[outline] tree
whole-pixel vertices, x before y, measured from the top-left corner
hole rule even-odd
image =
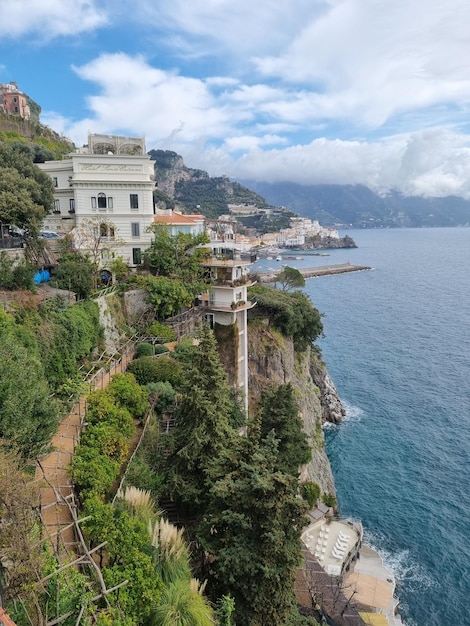
[[[248,314],[250,319],[257,318],[268,318],[270,323],[284,335],[292,337],[295,349],[303,352],[316,340],[323,330],[321,315],[306,295],[299,291],[288,292],[278,290],[263,284],[259,284],[249,288],[249,296],[256,298],[257,306],[250,310]]]
[[[201,291],[198,283],[187,283],[179,279],[162,276],[156,277],[149,277],[146,282],[147,296],[147,301],[153,305],[157,319],[162,320],[180,313],[183,308],[191,306],[196,295]]]
[[[305,522],[305,504],[297,496],[297,479],[278,470],[277,442],[272,432],[262,441],[256,428],[249,433],[249,438],[239,438],[236,446],[226,450],[213,464],[210,473],[212,484],[203,520],[198,531],[198,538],[202,548],[209,556],[207,565],[211,590],[214,597],[230,594],[235,600],[236,624],[258,624],[264,626],[286,623],[286,619],[295,607],[293,585],[295,572],[300,556],[300,535]]]
[[[279,273],[275,275],[274,279],[276,283],[280,283],[283,291],[289,291],[293,289],[299,288],[303,288],[305,285],[305,279],[301,272],[298,269],[286,266]]]
[[[205,484],[210,466],[223,450],[232,447],[232,443],[238,436],[236,432],[230,425],[228,417],[231,409],[231,390],[228,384],[226,374],[220,362],[215,339],[212,332],[208,326],[204,326],[198,335],[199,343],[193,355],[192,363],[188,364],[182,389],[182,399],[177,410],[176,418],[177,426],[174,430],[174,450],[169,459],[170,467],[170,482],[172,495],[191,506],[194,511],[203,510],[207,494]]]
[[[42,565],[42,551],[34,531],[38,523],[39,486],[32,483],[27,475],[22,470],[22,461],[18,454],[7,448],[4,444],[0,444],[0,517],[1,521],[0,544],[0,602],[3,606],[21,593],[29,595],[40,577]]]
[[[84,254],[73,249],[72,237],[68,236],[59,241],[60,254],[59,252],[59,264],[53,271],[51,281],[51,285],[62,289],[70,290],[76,293],[78,299],[85,299],[89,297],[93,290],[95,283],[95,269],[90,259]]]
[[[32,355],[29,351],[19,344],[13,333],[4,332],[0,330],[0,437],[5,439],[14,444],[25,458],[33,458],[45,449],[58,424],[58,411],[56,402],[50,398],[50,390],[44,377],[44,370],[38,358]]]
[[[13,224],[17,227],[27,229],[30,234],[37,235],[45,216],[51,211],[53,203],[53,184],[51,179],[34,164],[31,155],[20,152],[13,147],[0,141],[0,223]]]
[[[201,262],[208,254],[207,249],[198,246],[210,242],[206,234],[195,235],[180,233],[172,236],[165,225],[155,224],[150,228],[154,235],[154,239],[151,245],[144,253],[144,261],[153,273],[159,276],[165,276],[182,279],[187,282],[196,282],[202,279],[203,273]]]
[[[113,222],[108,218],[100,216],[83,219],[72,231],[72,246],[75,251],[86,255],[90,260],[94,269],[95,281],[95,287],[97,283],[98,271],[103,264],[103,257],[112,250],[125,242],[117,236],[117,228]]]
[[[302,429],[302,424],[294,398],[292,385],[288,384],[271,388],[262,394],[259,413],[261,432],[261,436],[266,437],[272,430],[278,442],[278,466],[279,470],[297,477],[300,466],[310,461],[312,454],[306,434]]]

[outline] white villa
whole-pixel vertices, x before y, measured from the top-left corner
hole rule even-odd
[[[54,210],[44,221],[44,229],[66,234],[91,220],[96,224],[97,234],[103,243],[102,257],[103,265],[110,259],[121,256],[126,264],[135,266],[141,263],[141,253],[151,244],[152,236],[146,229],[153,223],[154,215],[153,190],[155,185],[153,179],[153,165],[146,151],[144,138],[135,138],[94,134],[89,134],[88,145],[79,149],[61,161],[48,161],[38,166],[52,178],[55,188]],[[86,250],[86,243],[81,247]]]

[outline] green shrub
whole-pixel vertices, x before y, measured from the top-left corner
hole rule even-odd
[[[176,340],[176,335],[174,330],[170,327],[160,322],[156,321],[151,325],[147,331],[149,335],[160,338],[166,342],[171,342]]]
[[[318,484],[314,482],[307,482],[302,485],[301,489],[303,498],[306,500],[310,508],[313,508],[320,496],[320,488]]]
[[[329,493],[326,493],[322,495],[321,499],[323,503],[330,507],[336,508],[337,504],[337,501],[334,495]]]
[[[141,343],[137,344],[136,349],[135,358],[139,358],[145,356],[152,356],[154,353],[154,347],[152,344],[148,343]]]
[[[87,415],[86,417],[88,424],[93,425],[101,423],[105,423],[113,425],[116,430],[129,437],[131,436],[135,428],[131,414],[127,408],[117,405],[111,393],[106,390],[97,390],[88,396],[87,403]]]
[[[154,346],[154,354],[156,355],[160,354],[169,353],[170,351],[168,347],[164,345],[160,344],[158,344]]]
[[[79,493],[81,500],[94,495],[103,498],[110,490],[114,482],[118,478],[120,467],[120,463],[115,459],[101,455],[98,449],[81,443],[76,449],[72,462],[72,472],[74,484]]]
[[[120,374],[113,375],[110,385],[108,387],[108,391],[119,405],[127,409],[134,418],[142,418],[148,408],[148,404],[147,395],[144,389],[137,383],[135,378],[132,373]]]
[[[157,398],[155,408],[158,413],[165,413],[170,412],[174,409],[176,398],[176,392],[171,384],[172,383],[160,381],[161,382],[154,382],[147,384],[146,388],[149,394],[155,395]]]
[[[193,358],[195,353],[196,347],[192,338],[188,337],[184,337],[175,347],[174,351],[174,355],[177,360],[185,364],[190,363]]]
[[[172,386],[177,388],[181,383],[182,375],[182,367],[177,360],[172,357],[164,356],[156,359],[151,357],[144,357],[134,360],[128,367],[128,371],[133,374],[140,385],[146,385],[153,382],[164,381],[170,382]]]
[[[297,291],[290,293],[261,284],[249,288],[249,297],[256,300],[257,306],[249,311],[249,319],[268,318],[270,323],[285,336],[292,337],[296,350],[303,351],[317,339],[323,331],[321,315],[304,293]]]

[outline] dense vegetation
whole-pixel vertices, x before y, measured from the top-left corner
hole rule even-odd
[[[248,289],[250,298],[256,300],[257,305],[249,311],[249,317],[253,320],[259,318],[267,319],[271,325],[286,336],[292,337],[296,350],[303,351],[319,337],[323,331],[321,315],[305,294],[299,291],[288,292],[278,290],[263,284],[258,284]]]
[[[61,301],[54,301],[37,309],[31,308],[18,309],[15,316],[0,309],[0,437],[15,445],[24,457],[33,458],[46,447],[57,426],[60,399],[65,399],[78,388],[78,368],[82,360],[91,354],[101,338],[97,304],[85,302],[70,308],[63,308]]]
[[[13,144],[16,146],[21,145],[23,150],[28,151],[34,155],[34,162],[41,162],[48,160],[60,159],[74,149],[74,144],[70,141],[62,137],[54,131],[38,122],[40,107],[30,99],[29,101],[31,112],[31,120],[25,120],[17,116],[7,114],[0,110],[0,141]]]
[[[52,209],[53,199],[53,184],[51,178],[35,165],[31,154],[20,149],[16,146],[10,145],[0,141],[0,223],[14,225],[19,228],[26,228],[33,235],[37,234],[44,218]]]

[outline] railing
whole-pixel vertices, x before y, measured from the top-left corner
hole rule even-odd
[[[24,247],[24,240],[20,237],[5,237],[0,239],[0,249],[16,249]]]

